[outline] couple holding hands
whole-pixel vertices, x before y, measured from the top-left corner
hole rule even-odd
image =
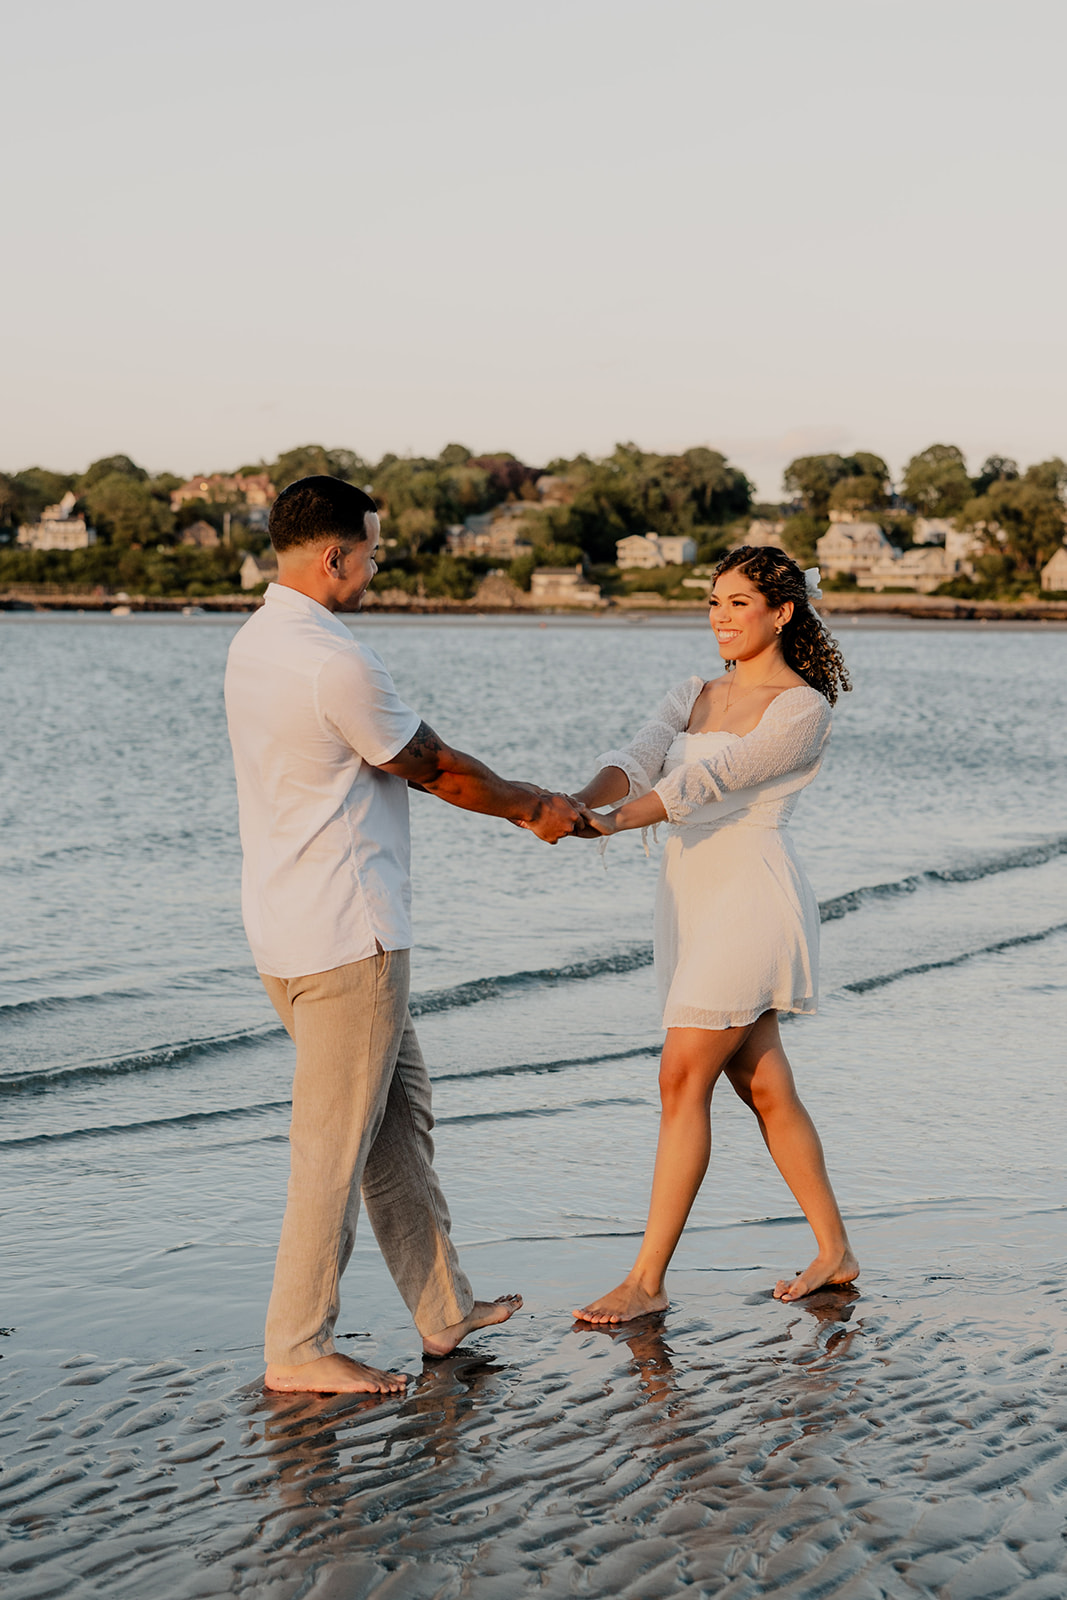
[[[408,1010],[411,947],[408,788],[418,788],[463,809],[506,818],[550,843],[669,823],[655,911],[655,958],[666,1038],[660,1069],[661,1120],[647,1227],[634,1266],[622,1284],[575,1312],[586,1324],[611,1326],[666,1309],[665,1274],[709,1162],[711,1094],[722,1074],[755,1115],[769,1151],[813,1228],[818,1249],[808,1268],[773,1291],[786,1302],[858,1275],[814,1126],[798,1096],[778,1032],[778,1013],[816,1010],[819,913],[785,827],[799,793],[817,774],[837,693],[850,685],[840,653],[809,601],[818,593],[783,551],[742,546],[719,563],[710,600],[711,624],[727,671],[710,682],[695,676],[674,687],[627,747],[600,755],[595,776],[574,797],[503,779],[475,758],[448,747],[399,697],[379,655],[355,639],[340,615],[357,611],[375,572],[380,529],[374,501],[349,483],[319,475],[290,484],[271,507],[270,534],[279,562],[278,580],[230,646],[225,702],[236,771],[243,855],[242,910],[251,949],[268,994],[296,1045],[288,1193],[266,1325],[266,1387],[283,1391],[399,1393],[408,1378],[359,1364],[334,1349],[340,1278],[352,1252],[361,1194],[385,1260],[431,1357],[448,1354],[473,1330],[506,1321],[523,1304],[519,1295],[476,1301],[451,1241],[449,1213],[434,1168],[429,1080]]]

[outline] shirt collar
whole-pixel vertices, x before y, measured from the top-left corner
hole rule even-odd
[[[289,586],[271,582],[267,587],[264,597],[265,606],[281,606],[301,614],[313,621],[350,640],[351,636],[349,629],[340,617],[304,593]]]

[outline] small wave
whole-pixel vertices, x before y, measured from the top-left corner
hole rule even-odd
[[[626,1106],[645,1106],[650,1103],[641,1097],[617,1097],[600,1100],[585,1100],[562,1106],[546,1107],[529,1107],[489,1112],[463,1114],[435,1119],[436,1126],[454,1126],[513,1120],[537,1119],[573,1113],[577,1111]]]
[[[0,1140],[0,1150],[12,1150],[64,1144],[77,1140],[106,1138],[130,1134],[190,1128],[212,1123],[222,1123],[290,1110],[292,1101],[288,1100],[180,1114],[175,1116],[70,1129]],[[528,1107],[490,1112],[463,1114],[435,1119],[435,1126],[465,1125],[521,1119],[542,1118],[586,1110],[631,1106],[644,1106],[649,1103],[640,1097],[614,1097],[609,1099],[585,1100],[562,1106],[546,1107]]]
[[[659,1054],[661,1047],[659,1043],[651,1043],[620,1051],[575,1058],[566,1058],[541,1062],[513,1064],[462,1072],[431,1074],[433,1084],[448,1082],[465,1082],[473,1079],[507,1077],[526,1074],[540,1074],[553,1073],[577,1067],[599,1065],[647,1055]]]
[[[86,1127],[0,1140],[0,1149],[11,1150],[62,1144],[78,1140],[197,1126],[205,1123],[237,1120],[290,1109],[291,1102],[287,1100],[210,1111],[186,1113],[171,1117]]]
[[[913,965],[893,972],[845,984],[841,987],[848,992],[863,994],[907,977],[925,974],[937,970],[955,967],[982,956],[999,953],[1017,947],[1037,943],[1061,933],[1067,932],[1067,923],[1062,923],[1037,932],[1013,936],[986,946],[951,957]]]
[[[1060,856],[1067,854],[1067,835],[1060,835],[1033,845],[1021,847],[959,867],[929,870],[887,883],[861,887],[820,903],[821,922],[836,920],[860,908],[871,900],[886,899],[912,894],[924,886],[970,883],[1004,872],[1043,865]]]
[[[268,1025],[224,1035],[196,1038],[121,1057],[34,1070],[0,1077],[0,1094],[34,1093],[75,1082],[172,1067],[206,1055],[225,1053],[259,1044],[268,1039],[282,1036],[284,1032],[280,1025]]]
[[[93,991],[81,994],[44,996],[38,998],[4,1003],[0,1003],[0,1021],[21,1016],[62,1011],[66,1009],[116,1001],[131,1001],[145,998],[148,991],[139,988]]]
[[[652,944],[643,943],[616,953],[562,966],[522,971],[478,979],[448,988],[413,996],[410,1007],[413,1016],[427,1015],[454,1008],[478,1004],[537,987],[576,982],[604,976],[627,973],[650,965],[653,959]]]

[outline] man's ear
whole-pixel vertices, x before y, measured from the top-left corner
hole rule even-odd
[[[345,552],[342,546],[335,544],[324,548],[321,559],[323,568],[327,575],[333,578],[340,577]]]

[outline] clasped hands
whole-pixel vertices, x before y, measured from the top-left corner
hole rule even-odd
[[[541,839],[553,845],[565,837],[595,838],[612,834],[616,830],[611,815],[602,815],[571,797],[527,782],[515,785],[540,799],[540,803],[532,819],[516,821],[516,825],[533,832]]]

